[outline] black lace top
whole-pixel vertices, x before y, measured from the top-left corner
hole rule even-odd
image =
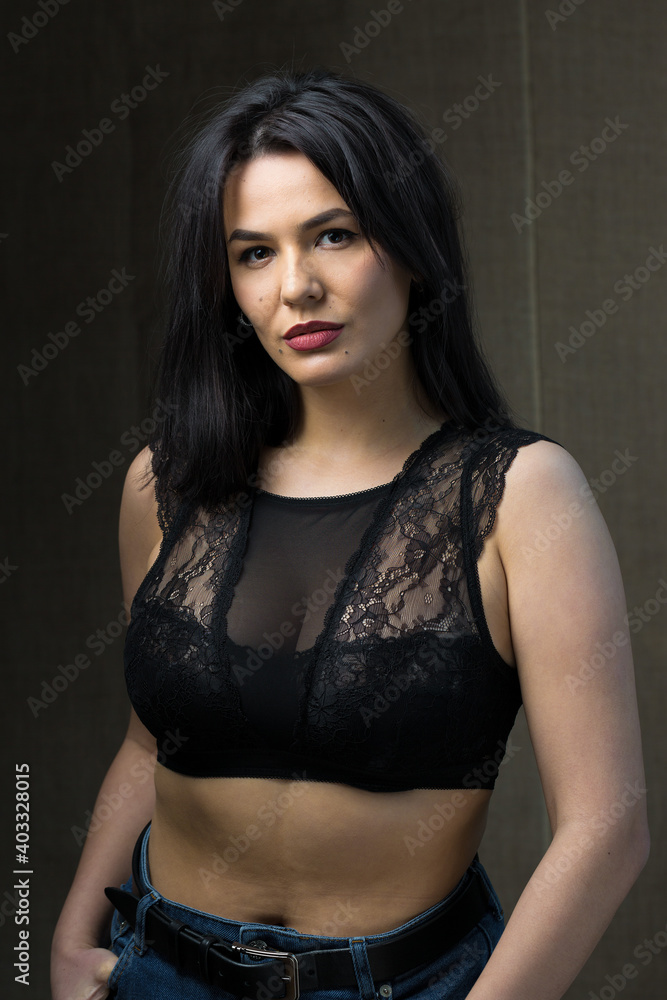
[[[518,676],[493,647],[482,607],[477,561],[501,500],[505,474],[519,448],[546,437],[531,431],[511,429],[472,433],[449,421],[422,443],[390,484],[340,497],[284,498],[255,488],[210,512],[175,503],[173,494],[158,492],[159,518],[164,535],[160,553],[134,596],[125,647],[125,674],[131,701],[141,720],[157,739],[161,763],[185,775],[271,777],[338,782],[372,791],[493,787],[505,745],[522,700]]]

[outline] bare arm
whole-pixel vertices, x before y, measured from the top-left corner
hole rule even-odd
[[[126,736],[106,775],[94,811],[111,797],[122,804],[100,823],[91,825],[73,883],[58,921],[52,944],[52,979],[54,1000],[85,1000],[108,995],[104,984],[115,962],[113,953],[99,947],[109,927],[113,909],[103,892],[105,886],[118,885],[129,877],[129,869],[133,846],[140,831],[151,818],[155,797],[153,775],[156,756],[155,741],[132,710]],[[139,491],[143,472],[150,458],[148,449],[144,449],[133,461],[127,473],[120,510],[119,541],[124,601],[128,610],[161,537],[152,484]]]
[[[616,553],[604,521],[575,459],[555,444],[541,441],[520,450],[507,475],[506,488],[494,532],[507,579],[509,618],[529,729],[536,757],[554,839],[521,895],[493,954],[467,1000],[560,1000],[592,952],[647,860],[649,842],[640,732],[624,593]],[[533,545],[537,533],[558,522],[563,530],[540,552]]]

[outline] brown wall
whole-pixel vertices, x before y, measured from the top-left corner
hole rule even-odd
[[[3,692],[4,800],[0,882],[2,980],[14,986],[10,955],[17,936],[11,912],[12,781],[16,761],[29,761],[32,780],[32,996],[45,997],[49,937],[79,856],[73,828],[81,828],[124,727],[127,711],[122,678],[121,592],[117,553],[117,519],[124,472],[140,444],[134,428],[149,415],[148,378],[159,335],[156,281],[157,230],[167,152],[185,114],[276,65],[330,65],[380,85],[415,108],[428,122],[461,181],[479,317],[487,351],[524,422],[561,442],[603,487],[598,500],[618,549],[630,608],[645,606],[646,621],[634,637],[654,847],[649,863],[567,998],[598,996],[627,962],[639,970],[622,991],[626,999],[660,1000],[667,977],[667,948],[644,964],[633,952],[645,939],[662,941],[667,921],[661,753],[664,743],[666,612],[653,598],[667,570],[662,516],[665,492],[664,433],[666,282],[660,272],[636,271],[667,236],[664,166],[667,157],[665,48],[667,23],[661,0],[633,4],[619,0],[554,1],[551,10],[573,11],[551,25],[542,0],[413,0],[356,54],[342,48],[370,18],[370,2],[243,0],[220,20],[211,2],[68,3],[35,32],[21,21],[42,8],[9,0],[2,15],[4,113],[9,127],[0,252],[5,264],[4,397],[9,400],[5,461],[10,496],[0,553],[7,624]],[[512,740],[521,750],[503,767],[481,855],[509,912],[548,842],[548,826],[525,723],[518,722]],[[114,125],[81,164],[58,178],[51,165],[105,117]],[[61,497],[114,452],[117,464],[91,495],[68,511]],[[113,268],[134,277],[89,323],[76,306],[108,285]],[[72,320],[81,330],[32,377],[17,370]],[[167,75],[123,121],[112,103],[158,66]],[[609,299],[616,308],[578,349],[560,357],[556,347]],[[44,708],[32,703],[78,654],[91,662]],[[607,117],[626,127],[586,165],[572,153],[601,135]],[[492,91],[458,126],[451,110],[491,75]],[[539,191],[544,210],[528,225],[511,221]],[[569,168],[572,181],[548,205],[545,186]],[[609,473],[617,450],[633,457],[623,475]],[[637,288],[629,295],[623,276],[637,272]],[[109,646],[93,645],[99,628],[107,634]]]

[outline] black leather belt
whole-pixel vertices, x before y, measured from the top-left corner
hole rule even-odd
[[[158,902],[145,912],[145,943],[165,958],[178,969],[238,996],[255,1000],[261,987],[277,1000],[297,1000],[302,991],[315,989],[332,989],[357,985],[357,980],[350,948],[319,950],[296,954],[235,942],[230,944],[211,935],[203,935],[163,912]],[[387,942],[366,945],[373,980],[382,982],[434,960],[472,929],[489,908],[488,892],[477,870],[473,870],[467,883],[446,908],[418,927],[400,933]],[[139,898],[114,886],[104,891],[124,919],[134,928]],[[133,859],[133,880],[138,893],[147,893],[139,872],[139,855],[142,833],[135,848]],[[242,954],[263,961],[255,965],[237,961]]]

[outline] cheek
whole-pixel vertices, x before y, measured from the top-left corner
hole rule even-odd
[[[233,292],[236,299],[240,306],[251,303],[255,297],[253,294],[253,283],[248,280],[248,276],[239,270],[231,271],[231,283]]]
[[[383,270],[374,259],[360,266],[355,276],[355,283],[357,292],[356,299],[362,308],[383,317],[389,318],[401,313],[401,319],[407,310],[409,295],[409,280],[405,281],[390,265]]]
[[[255,325],[265,322],[268,317],[271,299],[270,291],[265,282],[261,281],[257,272],[250,275],[240,272],[231,275],[231,284],[233,293],[240,310],[247,316],[254,320]]]
[[[343,271],[336,282],[337,289],[351,304],[355,304],[360,310],[377,310],[386,289],[386,279],[381,269],[372,256],[364,255],[354,266]]]

